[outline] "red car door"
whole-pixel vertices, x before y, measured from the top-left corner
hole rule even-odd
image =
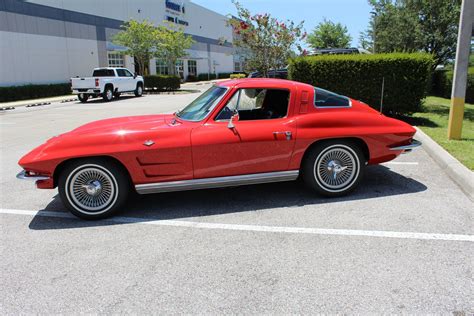
[[[193,159],[194,178],[205,178],[249,174],[288,170],[289,163],[295,145],[296,121],[288,113],[288,109],[293,101],[293,97],[288,90],[268,89],[240,89],[232,97],[222,111],[201,126],[193,129],[191,136]],[[228,126],[230,114],[237,106],[239,114],[239,120],[233,120],[233,129]],[[257,90],[258,94],[254,93],[251,98],[244,94],[247,90]]]

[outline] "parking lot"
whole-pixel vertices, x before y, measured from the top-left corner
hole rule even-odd
[[[348,313],[380,312],[389,313],[474,313],[473,265],[474,251],[473,203],[422,149],[379,166],[369,166],[360,187],[348,197],[329,199],[314,195],[298,181],[242,187],[149,195],[134,198],[118,216],[109,220],[89,222],[74,218],[64,210],[56,190],[37,190],[32,183],[14,179],[20,169],[17,162],[22,155],[51,137],[91,121],[110,117],[173,112],[183,107],[199,94],[191,93],[175,95],[148,95],[141,98],[126,97],[110,103],[100,101],[60,103],[31,108],[20,108],[0,113],[1,145],[0,221],[1,231],[1,255],[0,310],[1,314],[41,313],[313,313],[318,311]],[[205,89],[205,85],[187,87],[191,89]]]

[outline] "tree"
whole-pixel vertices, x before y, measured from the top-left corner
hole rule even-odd
[[[312,32],[308,36],[307,42],[311,47],[315,49],[328,48],[348,48],[352,39],[348,32],[348,28],[340,23],[335,23],[329,20],[324,19],[324,21],[319,23]]]
[[[306,33],[303,33],[303,22],[296,24],[291,21],[280,21],[268,14],[251,14],[250,11],[241,6],[239,2],[232,0],[237,9],[238,16],[230,18],[228,22],[233,28],[235,34],[234,41],[234,45],[239,48],[241,53],[245,54],[246,64],[247,70],[256,70],[262,73],[266,78],[270,69],[277,69],[285,67],[288,63],[288,59],[294,54],[294,48],[301,52],[303,51],[299,43],[302,40],[306,37]]]
[[[460,0],[368,0],[373,9],[371,20],[367,31],[361,37],[360,43],[375,41],[375,52],[410,52],[423,51],[434,55],[435,62],[434,67],[454,58],[457,39],[457,32],[460,9]]]
[[[191,35],[186,35],[181,27],[177,28],[170,23],[166,26],[160,26],[156,29],[154,41],[156,43],[155,50],[153,54],[155,57],[164,60],[168,65],[169,73],[172,75],[176,75],[176,63],[178,59],[187,55],[186,49],[190,49],[194,42]]]
[[[123,30],[119,32],[112,38],[112,42],[119,45],[124,46],[127,48],[126,54],[135,57],[139,67],[139,73],[144,75],[146,70],[146,65],[151,58],[155,46],[156,30],[155,26],[150,22],[146,20],[140,22],[132,19],[121,26]]]

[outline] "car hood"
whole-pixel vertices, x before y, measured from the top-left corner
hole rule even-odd
[[[163,125],[166,125],[168,120],[172,119],[172,115],[145,115],[141,116],[136,116],[120,117],[96,121],[83,125],[63,135],[70,134],[84,134],[97,133],[99,134],[115,132],[120,133],[127,133],[147,130],[156,128]]]

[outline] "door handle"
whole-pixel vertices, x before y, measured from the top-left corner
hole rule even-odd
[[[274,136],[277,137],[279,136],[277,135],[285,135],[286,139],[287,140],[291,140],[292,138],[292,132],[290,131],[279,131],[277,132],[273,132]]]

